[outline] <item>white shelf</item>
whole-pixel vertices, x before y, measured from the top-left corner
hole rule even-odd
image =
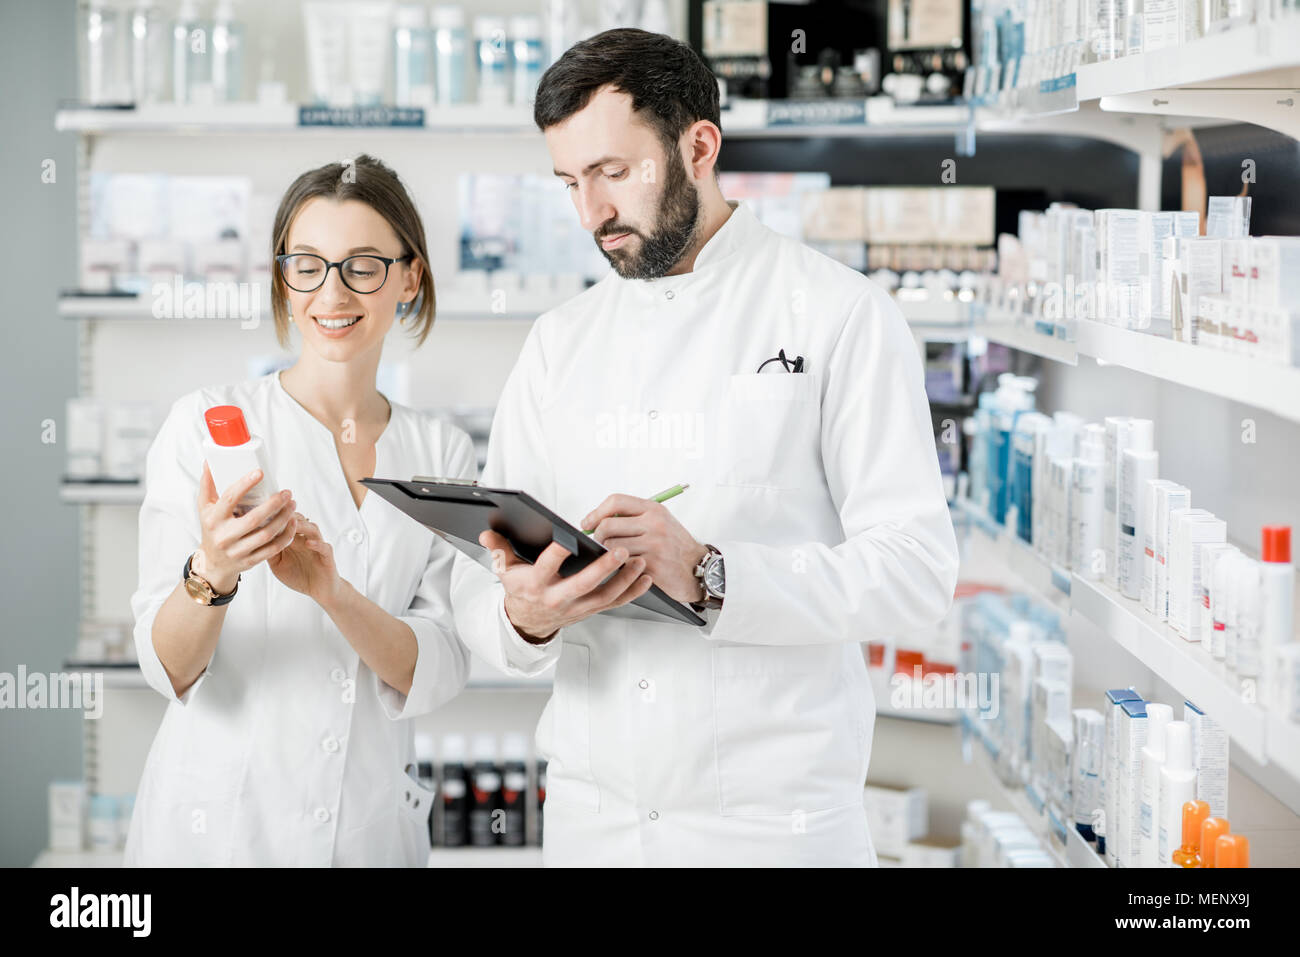
[[[431,850],[427,866],[431,868],[457,867],[468,868],[511,867],[537,868],[542,866],[542,849],[536,846],[500,847],[436,847]]]
[[[180,319],[160,318],[153,315],[150,303],[145,297],[121,296],[61,296],[57,304],[58,315],[65,318],[112,320],[236,323],[244,321],[238,318],[200,318]],[[571,297],[552,297],[527,301],[504,312],[494,312],[482,304],[490,301],[489,293],[478,296],[458,294],[437,296],[437,321],[531,320]],[[260,306],[260,316],[270,319],[270,304],[267,300]]]
[[[1076,70],[1077,94],[1080,101],[1159,90],[1209,84],[1221,86],[1249,86],[1260,87],[1277,84],[1278,78],[1263,75],[1277,70],[1300,71],[1300,17],[1291,14],[1266,22],[1231,29],[1173,47],[1081,66]],[[1293,77],[1286,85],[1296,82]]]
[[[1035,806],[1024,789],[1008,787],[998,776],[988,753],[982,742],[975,740],[971,748],[976,754],[975,763],[980,765],[1012,810],[1019,815],[1039,838],[1045,849],[1060,867],[1106,868],[1105,861],[1074,827],[1072,821],[1062,822],[1063,830],[1057,831],[1044,811]]]
[[[1133,371],[1267,411],[1291,421],[1300,422],[1300,368],[1258,360],[1208,347],[1193,345],[1157,335],[1121,328],[1094,320],[1076,319],[1076,342],[1067,342],[1036,331],[1027,321],[998,317],[972,324],[971,333],[1003,345],[1069,365],[1077,365],[1080,355]]]
[[[355,126],[299,125],[299,104],[265,104],[249,102],[199,106],[162,103],[122,109],[73,108],[57,111],[55,118],[55,130],[91,134],[202,134],[277,133],[397,135],[484,133],[537,134],[528,107],[485,107],[478,104],[464,104],[426,109],[424,126]]]
[[[1287,419],[1300,422],[1300,369],[1278,363],[1269,363],[1205,346],[1198,346],[1158,336],[1112,326],[1092,320],[1077,321],[1077,346],[1079,354],[1087,355],[1107,364],[1116,365],[1268,411]]]
[[[1198,643],[1187,642],[1171,628],[1148,613],[1136,601],[1128,599],[1102,584],[1048,565],[1032,549],[982,515],[976,507],[959,499],[955,506],[967,514],[994,540],[995,553],[1041,596],[1089,624],[1134,656],[1138,661],[1221,724],[1233,742],[1257,761],[1275,764],[1294,779],[1300,780],[1300,726],[1286,724],[1257,705],[1245,702],[1233,682],[1233,676]]]
[[[60,487],[60,498],[63,502],[72,504],[133,505],[140,505],[144,499],[144,489],[142,484],[138,482],[111,483],[81,482],[63,482]]]
[[[1267,760],[1265,742],[1265,711],[1257,705],[1245,703],[1223,664],[1215,660],[1200,643],[1187,642],[1171,628],[1142,609],[1138,602],[1123,597],[1105,585],[1075,576],[1071,604],[1072,612],[1094,625],[1223,726],[1234,743],[1261,762]]]
[[[90,850],[70,851],[45,849],[39,854],[31,866],[35,868],[65,868],[72,869],[95,868],[123,868],[124,854],[123,850]]]

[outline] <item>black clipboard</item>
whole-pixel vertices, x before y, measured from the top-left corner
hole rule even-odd
[[[490,529],[506,537],[519,557],[530,564],[555,540],[573,553],[560,565],[559,574],[565,578],[584,568],[606,553],[605,547],[520,490],[500,489],[441,479],[424,479],[418,476],[410,480],[371,478],[360,479],[368,488],[425,527],[443,536],[455,547],[482,564],[488,552],[477,541],[482,532]],[[602,613],[620,617],[661,622],[668,620],[700,627],[707,622],[687,605],[670,597],[654,584],[636,601]]]

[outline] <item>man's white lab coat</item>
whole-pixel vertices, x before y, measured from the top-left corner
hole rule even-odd
[[[548,864],[874,864],[862,803],[876,709],[859,643],[932,625],[946,613],[953,595],[959,559],[938,465],[919,356],[903,316],[886,292],[856,272],[763,226],[740,204],[700,253],[692,273],[649,281],[625,280],[615,274],[536,321],[502,395],[492,433],[484,484],[525,489],[575,523],[615,491],[645,497],[681,482],[692,487],[666,504],[697,540],[717,546],[725,558],[727,597],[705,627],[630,621],[601,615],[564,629],[547,646],[530,646],[501,623],[502,591],[459,567],[452,592],[460,634],[479,654],[508,671],[533,675],[555,663],[555,690],[540,721],[536,743],[549,762],[544,858]],[[805,357],[805,373],[756,369],[780,350]]]

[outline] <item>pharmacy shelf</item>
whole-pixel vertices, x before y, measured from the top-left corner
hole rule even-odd
[[[1092,624],[1223,726],[1234,743],[1258,761],[1266,762],[1268,751],[1265,744],[1266,714],[1264,709],[1245,700],[1222,663],[1215,660],[1199,642],[1188,642],[1169,626],[1144,610],[1136,601],[1125,598],[1104,584],[1084,579],[1076,575],[1071,604],[1071,612]]]
[[[64,481],[60,487],[60,498],[63,502],[71,504],[120,505],[140,505],[144,499],[144,488],[141,482],[76,482]]]
[[[67,673],[87,673],[102,674],[104,687],[118,689],[148,688],[149,686],[137,662],[111,661],[84,661],[72,659],[64,662],[62,670]]]
[[[1300,71],[1300,16],[1290,15],[1260,23],[1233,28],[1177,46],[1081,66],[1076,71],[1077,96],[1082,101],[1161,90],[1211,84],[1220,87],[1263,87],[1276,84],[1279,78],[1267,75],[1275,71]],[[1284,85],[1296,84],[1297,77],[1289,77]]]
[[[1076,343],[1053,337],[1038,331],[1027,321],[999,319],[972,323],[970,328],[971,334],[1014,349],[1066,364],[1077,365],[1078,350]]]
[[[1043,560],[1031,547],[994,520],[981,508],[965,498],[957,497],[952,506],[960,514],[969,518],[991,542],[993,556],[1025,583],[1031,590],[1048,603],[1061,610],[1067,610],[1072,587],[1072,577],[1069,571]]]
[[[58,316],[70,319],[235,323],[243,321],[238,318],[201,318],[175,319],[154,316],[148,298],[132,296],[95,296],[67,295],[59,298],[57,305]],[[481,321],[485,319],[531,320],[571,297],[550,297],[543,299],[522,299],[517,304],[511,300],[511,307],[502,313],[484,305],[492,300],[487,292],[480,296],[457,294],[439,295],[437,303],[437,321]],[[271,314],[269,301],[264,301],[260,308],[260,315],[269,319]]]
[[[471,868],[512,867],[536,868],[542,866],[542,848],[535,846],[519,847],[436,847],[431,850],[427,865],[431,868]]]
[[[972,749],[976,755],[974,763],[980,766],[1008,806],[1019,815],[1039,838],[1045,849],[1060,867],[1093,868],[1107,868],[1104,859],[1067,820],[1059,829],[1054,826],[1042,803],[1033,799],[1026,788],[1008,787],[997,775],[992,757],[983,743],[977,740]]]
[[[1087,356],[1100,363],[1123,368],[1267,411],[1293,422],[1300,422],[1300,368],[1258,360],[1205,346],[1193,345],[1161,336],[1122,328],[1089,319],[1076,319],[1076,342],[1066,342],[1035,330],[1027,320],[994,315],[989,310],[990,318],[972,323],[971,333],[1009,347],[1076,367],[1080,356]]]
[[[91,135],[120,134],[246,134],[250,133],[365,134],[370,136],[388,133],[399,135],[485,133],[536,134],[530,109],[523,107],[484,107],[477,104],[460,104],[426,110],[424,124],[415,126],[364,125],[345,126],[300,124],[300,106],[292,103],[268,104],[249,102],[198,106],[163,103],[121,108],[76,107],[59,110],[55,116],[55,130]]]
[[[32,863],[33,868],[81,869],[88,868],[120,868],[124,866],[124,852],[120,850],[55,850],[47,849],[42,851]]]
[[[1278,363],[1270,363],[1204,346],[1198,346],[1158,336],[1112,326],[1093,320],[1079,319],[1077,323],[1077,351],[1107,364],[1116,365],[1264,410],[1300,423],[1300,369]]]
[[[1201,644],[1185,641],[1173,629],[1144,610],[1138,602],[1126,598],[1104,584],[1049,565],[1028,546],[994,522],[969,501],[958,499],[953,505],[993,540],[995,554],[1037,593],[1125,649],[1154,674],[1219,722],[1235,744],[1260,763],[1272,763],[1293,778],[1300,780],[1300,728],[1274,718],[1261,707],[1245,700],[1223,664],[1209,655]],[[1269,732],[1277,737],[1269,742]]]

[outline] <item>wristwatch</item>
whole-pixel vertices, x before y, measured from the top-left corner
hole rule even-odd
[[[243,576],[238,576],[235,586],[230,593],[221,596],[215,591],[210,583],[192,570],[191,565],[194,556],[193,552],[188,558],[184,566],[182,578],[187,592],[193,600],[202,605],[213,606],[222,606],[228,604],[237,593],[239,581]]]
[[[721,608],[725,597],[725,574],[723,557],[719,550],[710,544],[705,544],[706,552],[694,570],[695,577],[700,580],[705,597],[702,601],[690,603],[697,612],[710,608]]]

